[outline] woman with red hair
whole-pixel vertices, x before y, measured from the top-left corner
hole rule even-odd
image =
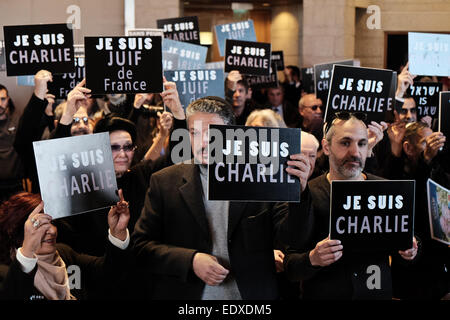
[[[34,300],[38,299],[59,300],[86,299],[94,293],[109,292],[113,289],[114,282],[126,268],[126,264],[130,261],[130,253],[127,249],[129,242],[129,235],[127,227],[130,215],[127,202],[123,200],[122,192],[119,190],[120,201],[110,209],[108,214],[109,234],[109,244],[105,257],[95,257],[76,253],[66,245],[56,243],[57,229],[52,223],[52,217],[42,211],[44,206],[39,195],[23,192],[12,196],[0,205],[0,263],[4,265],[0,266],[0,299],[15,300]],[[67,267],[76,266],[71,269],[79,271],[80,281],[72,289],[69,282]]]

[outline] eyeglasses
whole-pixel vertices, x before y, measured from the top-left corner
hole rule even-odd
[[[321,107],[318,105],[314,105],[312,106],[306,106],[304,107],[310,108],[314,111],[315,111],[319,108]]]
[[[88,125],[88,121],[89,121],[88,117],[77,117],[73,118],[73,123],[77,124],[78,123],[81,121],[83,121],[85,125]]]
[[[399,114],[406,115],[408,112],[409,111],[412,113],[417,113],[417,108],[409,108],[411,109],[405,108],[403,108],[399,110]]]
[[[356,117],[355,118],[364,122],[367,120],[367,115],[366,113],[358,112],[352,112],[342,111],[334,114],[334,118],[330,121],[327,122],[325,129],[325,134],[327,134],[327,133],[333,124],[336,119],[344,120],[348,120],[352,117]]]
[[[112,147],[111,148],[112,152],[117,153],[119,153],[122,149],[125,153],[127,152],[131,152],[135,150],[136,148],[137,147],[131,144],[126,144],[122,146],[120,145],[114,144],[110,146]]]

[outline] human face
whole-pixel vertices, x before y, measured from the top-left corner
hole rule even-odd
[[[345,120],[338,119],[334,124],[334,133],[329,143],[326,139],[322,139],[324,153],[329,156],[330,172],[330,176],[332,180],[359,180],[363,179],[362,174],[367,156],[368,148],[368,140],[367,129],[363,122],[355,119]]]
[[[3,90],[0,90],[0,117],[5,117],[6,115],[9,98],[6,90],[5,89],[1,89]]]
[[[233,95],[233,108],[243,108],[245,105],[246,100],[250,98],[249,96],[249,92],[247,92],[246,88],[241,84],[237,84],[236,87],[236,89]]]
[[[198,112],[190,116],[188,120],[188,126],[190,135],[192,152],[197,163],[208,164],[208,148],[209,142],[208,131],[208,127],[210,124],[223,125],[225,124],[223,120],[219,115],[211,113]]]
[[[308,138],[303,138],[301,142],[301,153],[308,157],[308,158],[310,165],[310,170],[308,175],[308,179],[312,174],[314,170],[317,154],[317,146],[316,146],[311,138],[307,137]]]
[[[263,117],[259,116],[257,116],[252,122],[248,124],[248,126],[261,127],[265,127],[264,121]]]
[[[74,136],[89,134],[93,133],[92,127],[89,122],[88,114],[87,113],[86,108],[82,107],[81,106],[75,114],[74,113],[71,129],[71,135]]]
[[[417,113],[416,104],[413,98],[406,98],[402,107],[402,109],[399,113],[399,119],[408,123],[417,121]]]
[[[56,252],[56,244],[57,232],[57,228],[55,225],[51,224],[49,229],[48,229],[44,235],[44,236],[41,241],[40,247],[36,250],[36,254],[39,255],[44,255],[51,254],[55,252]]]
[[[309,95],[305,95],[303,104],[299,106],[299,112],[300,114],[307,123],[311,123],[319,119],[322,119],[322,111],[321,109],[322,105],[322,101],[319,99],[313,94],[307,94]]]
[[[118,130],[110,133],[110,140],[112,151],[113,160],[116,177],[121,177],[130,168],[131,164],[134,154],[134,147],[133,142],[131,136],[127,131],[122,130]],[[116,148],[120,148],[120,150],[113,150]]]
[[[275,107],[281,105],[283,101],[283,93],[281,89],[279,88],[270,88],[268,91],[268,99],[271,105]]]

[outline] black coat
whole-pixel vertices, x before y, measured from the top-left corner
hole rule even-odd
[[[309,182],[307,189],[303,192],[300,203],[289,203],[289,214],[284,225],[288,228],[284,232],[284,241],[289,245],[284,261],[285,271],[290,281],[302,281],[302,298],[307,299],[330,299],[334,300],[347,299],[392,299],[392,286],[391,271],[389,265],[389,254],[383,253],[362,253],[354,254],[346,253],[344,248],[342,258],[326,267],[317,267],[310,265],[309,252],[314,249],[315,245],[327,237],[329,233],[330,207],[330,186],[325,173]],[[366,282],[371,274],[367,268],[372,265],[380,267],[381,289],[367,289]],[[408,263],[396,254],[391,257],[400,263]],[[368,180],[377,180],[381,178],[367,173]]]
[[[67,269],[71,266],[79,266],[80,283],[73,281],[74,287],[71,291],[71,294],[78,299],[97,299],[120,298],[121,293],[118,291],[119,281],[123,272],[128,269],[128,265],[132,260],[132,256],[130,250],[122,250],[109,243],[106,254],[102,257],[96,257],[77,253],[68,246],[63,244],[57,244],[57,250],[65,264]],[[29,273],[24,273],[21,269],[20,264],[15,258],[9,267],[2,265],[0,268],[0,300],[45,300],[43,296],[34,286],[34,278],[37,270],[37,266]],[[71,274],[75,275],[76,270],[69,273],[69,286],[71,283]]]
[[[145,269],[155,274],[153,287],[149,295],[154,299],[200,299],[205,285],[193,272],[192,265],[194,254],[198,252],[211,254],[213,245],[202,196],[202,188],[198,166],[191,164],[178,164],[162,170],[152,176],[149,190],[146,196],[143,212],[135,227],[132,241],[138,262],[144,264]],[[273,250],[273,240],[284,214],[283,205],[272,205],[261,203],[230,202],[228,225],[228,248],[231,268],[242,298],[247,299],[276,299],[278,295]]]

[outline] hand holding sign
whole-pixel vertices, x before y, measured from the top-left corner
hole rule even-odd
[[[322,267],[327,266],[335,262],[341,258],[343,253],[343,247],[339,240],[330,240],[328,237],[323,240],[317,243],[314,249],[310,251],[309,256],[310,262],[312,266],[320,266]]]
[[[434,132],[431,134],[425,139],[426,145],[423,153],[425,161],[429,164],[432,160],[437,154],[440,148],[444,146],[446,139],[446,137],[440,132]]]
[[[41,202],[31,213],[25,223],[24,230],[24,238],[22,246],[21,253],[26,257],[30,258],[34,258],[34,255],[40,247],[46,233],[52,226],[50,223],[52,219],[52,217],[42,212],[43,210],[44,204],[42,200]]]
[[[159,111],[157,114],[159,118],[159,123],[157,124],[159,131],[159,135],[164,138],[168,136],[172,127],[173,123],[173,117],[171,113],[167,112],[163,112],[162,115]]]
[[[418,246],[417,241],[415,237],[413,237],[413,247],[404,251],[398,250],[399,254],[403,259],[408,260],[412,260],[416,257],[418,249]]]
[[[47,84],[50,80],[51,83],[53,80],[52,73],[46,70],[40,70],[35,74],[34,79],[35,86],[34,91],[35,96],[42,100],[46,99],[46,94],[48,91]]]
[[[373,121],[371,121],[371,123],[367,125],[368,129],[368,139],[369,137],[368,144],[368,151],[370,155],[372,153],[371,152],[375,145],[383,139],[383,131],[387,129],[388,125],[387,123],[382,121],[379,124]]]
[[[165,77],[163,79],[163,84],[165,89],[161,94],[162,100],[163,98],[164,105],[168,107],[173,114],[176,119],[180,120],[184,120],[185,116],[183,108],[181,104],[175,82],[171,82],[167,81]]]
[[[417,75],[412,75],[409,71],[409,61],[402,70],[400,74],[398,75],[397,84],[397,89],[396,94],[395,96],[399,98],[403,98],[404,94],[408,88],[409,86],[414,84],[414,79]]]
[[[108,214],[108,223],[112,236],[122,241],[126,240],[127,236],[127,226],[130,218],[130,214],[128,202],[124,200],[122,189],[119,189],[119,196],[120,200],[116,206],[112,206]]]
[[[84,87],[86,80],[84,79],[71,91],[70,91],[67,97],[67,102],[66,107],[60,121],[61,124],[67,125],[71,124],[73,120],[73,116],[84,103],[90,96],[89,93],[92,91],[89,89]]]
[[[133,103],[134,108],[139,109],[150,96],[152,94],[141,93],[139,93],[135,95],[134,104]]]

